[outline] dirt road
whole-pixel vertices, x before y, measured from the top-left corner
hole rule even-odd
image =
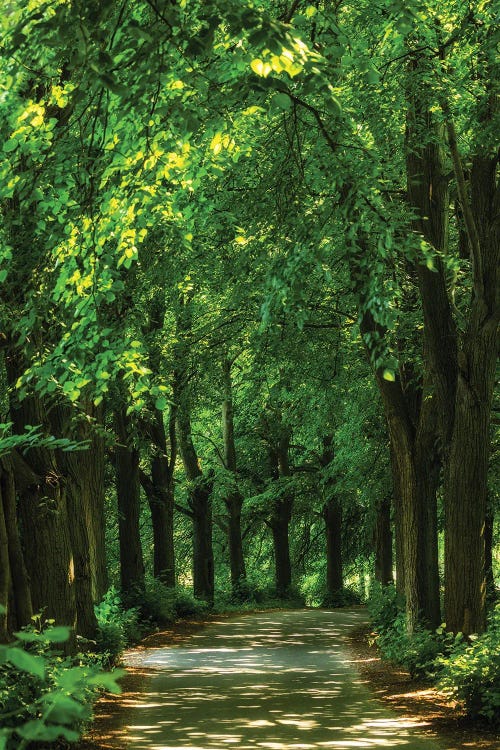
[[[372,696],[362,682],[343,644],[342,637],[349,629],[360,624],[365,616],[361,609],[327,611],[315,610],[277,612],[248,615],[212,623],[178,646],[145,651],[135,657],[135,664],[159,670],[149,682],[150,689],[130,705],[123,728],[114,734],[111,746],[131,750],[207,750],[218,749],[251,750],[258,748],[273,750],[316,750],[334,748],[338,750],[388,748],[411,750],[443,750],[447,748],[419,735],[419,727],[391,713]]]

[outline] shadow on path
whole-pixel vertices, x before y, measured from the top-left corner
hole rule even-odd
[[[127,725],[114,732],[109,746],[131,750],[208,750],[226,748],[249,750],[256,748],[310,750],[325,748],[404,748],[408,750],[439,750],[432,740],[418,736],[418,724],[397,717],[380,704],[367,690],[342,645],[342,637],[348,629],[364,622],[363,610],[306,610],[242,616],[238,619],[212,623],[179,646],[142,652],[133,663],[160,671],[149,682],[150,690],[127,704]]]

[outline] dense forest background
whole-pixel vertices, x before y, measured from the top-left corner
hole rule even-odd
[[[423,625],[471,635],[485,630],[488,604],[494,601],[500,577],[498,395],[494,387],[498,348],[500,224],[499,149],[499,22],[496,2],[445,0],[359,2],[107,0],[4,0],[0,24],[0,282],[0,403],[2,415],[0,495],[0,637],[5,641],[36,614],[72,629],[67,652],[77,649],[75,634],[94,641],[99,635],[96,608],[112,585],[125,606],[143,608],[145,615],[174,587],[191,587],[200,601],[253,602],[274,596],[330,607],[364,599],[375,578],[382,586],[394,581],[405,610],[405,629],[410,635]]]

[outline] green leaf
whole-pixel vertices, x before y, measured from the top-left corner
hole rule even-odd
[[[33,655],[28,653],[22,649],[17,647],[12,647],[7,649],[6,658],[11,664],[22,671],[26,672],[42,679],[45,677],[45,661],[42,657]]]
[[[277,92],[273,97],[271,101],[273,106],[279,109],[286,111],[290,110],[292,103],[291,98],[286,94],[282,92]]]
[[[383,378],[388,381],[393,382],[395,382],[396,379],[394,371],[391,370],[386,368],[383,372]]]
[[[18,141],[16,140],[8,140],[10,141],[6,141],[3,145],[3,151],[7,153],[10,152],[14,151],[17,147],[18,145]]]
[[[68,626],[58,626],[56,627],[48,628],[41,634],[41,638],[45,641],[53,643],[58,643],[67,641],[69,639],[71,630]]]
[[[121,693],[121,687],[118,685],[117,680],[122,678],[126,674],[126,670],[118,669],[110,673],[100,673],[88,679],[87,684],[93,686],[103,688],[109,692],[117,694]]]

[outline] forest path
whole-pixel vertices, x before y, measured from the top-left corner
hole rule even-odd
[[[125,726],[113,734],[111,747],[133,750],[221,750],[225,748],[248,750],[259,748],[274,750],[366,749],[447,750],[427,738],[419,737],[417,725],[388,711],[365,687],[342,641],[345,632],[366,620],[364,610],[354,608],[333,611],[317,610],[284,611],[246,615],[212,623],[177,646],[147,650],[135,655],[134,664],[158,670],[149,683],[149,690],[128,705]]]

